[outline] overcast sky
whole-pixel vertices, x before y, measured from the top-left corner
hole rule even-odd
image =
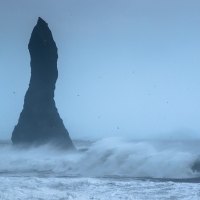
[[[0,0],[0,6],[0,139],[10,139],[14,127],[17,123],[24,101],[24,96],[29,84],[30,74],[30,56],[28,50],[28,44],[32,30],[36,24],[39,16],[47,22],[57,45],[59,54],[58,65],[59,76],[56,84],[55,99],[58,110],[72,139],[98,139],[106,137],[117,136],[134,139],[142,138],[146,139],[151,138],[180,139],[200,138],[200,11],[200,0],[83,0],[36,0],[32,1],[18,0]]]

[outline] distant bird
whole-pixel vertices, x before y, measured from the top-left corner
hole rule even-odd
[[[119,127],[116,128],[119,129]]]

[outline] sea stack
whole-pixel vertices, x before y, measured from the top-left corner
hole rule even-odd
[[[62,121],[55,105],[54,97],[54,93],[56,81],[58,77],[57,62],[58,57],[56,44],[53,39],[52,34],[47,23],[43,19],[39,18],[37,23],[32,32],[28,47],[30,53],[31,61],[31,76],[30,80],[29,87],[25,95],[23,109],[21,113],[19,118],[18,123],[15,127],[11,139],[14,145],[41,145],[46,143],[50,143],[55,145],[58,147],[71,150],[75,149],[75,148],[69,136],[69,134]]]

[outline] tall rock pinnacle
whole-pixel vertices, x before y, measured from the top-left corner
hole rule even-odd
[[[28,46],[30,54],[31,60],[31,75],[29,87],[26,93],[24,100],[24,105],[18,121],[18,124],[16,125],[12,134],[12,140],[13,144],[33,144],[40,145],[45,143],[50,142],[62,148],[69,149],[75,149],[73,144],[66,129],[60,116],[55,105],[54,97],[54,93],[56,81],[58,77],[57,64],[58,55],[57,52],[57,48],[48,25],[43,19],[39,18],[37,23],[32,32],[30,40]]]

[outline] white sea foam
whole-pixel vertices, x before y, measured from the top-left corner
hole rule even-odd
[[[200,196],[199,187],[200,187],[200,183],[188,183],[172,182],[170,181],[164,182],[145,180],[140,180],[105,178],[95,178],[79,177],[73,178],[43,177],[25,177],[0,177],[0,199],[5,200],[20,200],[24,199],[45,200],[49,199],[54,200],[114,200],[174,200],[174,199],[181,200],[199,200]]]
[[[191,141],[178,141],[174,142],[164,141],[128,141],[118,138],[108,138],[87,145],[88,150],[83,152],[69,153],[57,150],[48,145],[37,148],[23,149],[18,149],[14,148],[10,145],[2,145],[0,148],[0,172],[9,174],[16,173],[41,173],[42,175],[49,174],[57,176],[61,175],[64,176],[74,175],[89,176],[99,176],[118,175],[124,177],[126,176],[131,177],[143,177],[166,178],[188,178],[199,177],[200,174],[191,170],[192,165],[200,152],[200,147],[199,142]],[[83,147],[83,143],[78,145]]]

